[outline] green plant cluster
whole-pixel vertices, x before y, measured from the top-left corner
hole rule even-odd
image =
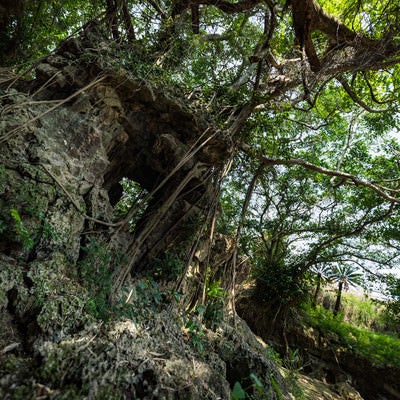
[[[221,281],[211,281],[210,278],[207,278],[206,285],[206,303],[203,317],[205,324],[208,328],[214,329],[220,325],[223,320],[224,316],[224,309],[227,293],[221,286]]]
[[[184,265],[180,257],[174,253],[167,251],[159,258],[154,261],[155,266],[155,270],[154,272],[155,278],[163,280],[168,281],[174,280],[181,276],[184,269]]]
[[[176,298],[179,296],[174,292],[170,297],[167,292],[160,289],[159,284],[152,278],[146,278],[144,277],[137,280],[134,285],[124,289],[124,296],[121,300],[120,305],[121,310],[124,310],[123,314],[134,320],[148,317],[149,312],[154,312],[159,311],[163,304],[167,304],[171,299],[171,297]]]
[[[164,305],[174,300],[179,301],[179,293],[172,291],[163,291],[154,277],[142,277],[136,280],[134,284],[127,286],[122,290],[122,294],[116,297],[112,292],[114,273],[125,261],[124,256],[116,251],[110,251],[105,244],[93,239],[91,239],[86,246],[82,246],[83,257],[79,263],[80,273],[85,286],[88,290],[90,298],[86,305],[87,311],[96,318],[107,322],[112,317],[126,317],[136,320],[147,317],[149,312],[156,312]]]
[[[289,348],[287,353],[283,358],[272,346],[268,346],[266,350],[266,354],[267,358],[273,361],[278,365],[282,367],[282,370],[281,370],[290,389],[291,394],[295,397],[296,400],[307,400],[302,389],[298,383],[298,378],[299,374],[305,365],[303,358],[301,354],[300,349],[291,349]]]
[[[386,304],[385,316],[386,322],[400,333],[400,279],[392,275],[388,275],[386,278],[387,294],[389,298]]]
[[[87,245],[82,247],[82,249],[84,256],[79,264],[80,270],[80,274],[90,295],[90,299],[88,302],[86,307],[89,313],[95,317],[106,321],[110,316],[110,297],[112,285],[112,265],[113,256],[107,249],[105,245],[92,238]]]
[[[318,305],[315,309],[309,308],[306,309],[308,320],[311,326],[315,327],[321,330],[324,334],[328,335],[332,333],[338,335],[342,343],[347,349],[367,358],[376,365],[386,365],[400,367],[400,341],[399,339],[389,335],[355,327],[350,324],[343,321],[343,314],[338,314],[335,318],[330,310],[328,311]]]
[[[203,326],[203,320],[204,316],[205,306],[199,305],[191,312],[187,313],[183,313],[183,320],[185,328],[187,329],[191,340],[191,342],[194,347],[200,354],[204,354],[205,346],[205,336]]]
[[[24,251],[28,252],[33,249],[40,240],[45,239],[56,242],[59,238],[59,233],[56,227],[51,224],[46,216],[48,204],[55,194],[55,187],[48,185],[39,185],[34,181],[30,179],[22,179],[12,170],[7,170],[4,166],[0,166],[0,241],[3,240],[9,244],[13,242],[19,243]],[[32,167],[24,165],[27,174],[39,174],[38,170],[31,170]]]
[[[385,305],[378,301],[367,298],[361,298],[351,293],[344,293],[342,299],[342,309],[341,316],[344,322],[347,322],[353,326],[363,329],[366,329],[379,332],[384,332],[388,330],[388,324],[385,317]],[[329,303],[329,308],[334,303],[336,295],[328,291],[324,293],[323,304]]]
[[[271,387],[267,388],[261,381],[256,374],[252,373],[249,376],[250,381],[250,385],[245,388],[243,388],[240,382],[236,382],[232,390],[231,395],[232,400],[271,400],[277,398],[280,400],[284,399],[282,391],[274,377],[272,372],[269,377],[271,383]]]
[[[183,313],[182,317],[184,326],[188,331],[193,346],[198,350],[200,354],[204,354],[205,342],[204,326],[210,329],[215,329],[222,323],[224,316],[224,307],[226,295],[226,291],[221,286],[221,281],[212,281],[207,277],[206,284],[206,300],[205,304],[199,304],[192,311]]]
[[[114,213],[120,216],[125,216],[132,207],[136,206],[143,201],[146,191],[136,182],[124,177],[120,182],[123,191],[122,196],[114,208]],[[146,205],[142,205],[138,210],[138,211],[135,215],[134,221],[131,221],[131,226],[133,226],[143,213],[143,209]]]
[[[34,241],[30,232],[22,221],[21,217],[17,209],[10,209],[10,213],[15,223],[14,225],[14,229],[17,236],[21,241],[26,249],[26,250],[30,250],[32,249],[34,245]]]

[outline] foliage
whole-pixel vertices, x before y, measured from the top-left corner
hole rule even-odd
[[[252,384],[244,389],[240,383],[241,382],[236,382],[232,390],[231,395],[232,400],[240,400],[244,399],[253,400],[267,400],[275,398],[275,395],[279,400],[283,399],[282,391],[275,379],[272,372],[270,376],[271,388],[267,388],[253,372],[249,376],[250,383]]]
[[[376,365],[388,365],[400,367],[400,339],[384,334],[370,331],[370,330],[355,327],[348,323],[342,321],[341,318],[334,318],[332,312],[326,310],[319,306],[314,309],[309,308],[306,310],[309,324],[314,327],[318,328],[326,335],[334,334],[338,335],[340,343],[347,349],[367,358]]]
[[[102,0],[94,0],[89,2],[81,1],[65,1],[61,4],[50,0],[39,1],[41,2],[21,1],[18,0],[11,4],[4,6],[4,13],[1,18],[0,43],[0,65],[15,63],[37,58],[44,55],[53,50],[60,41],[73,33],[80,28],[82,24],[87,23],[99,13],[102,7]]]
[[[13,168],[2,166],[0,168],[0,241],[5,242],[8,247],[14,247],[18,253],[20,250],[27,255],[33,251],[35,246],[39,243],[56,243],[60,238],[59,228],[49,220],[48,211],[48,205],[55,193],[55,188],[49,184],[38,185],[36,181],[28,177],[40,173],[36,167],[25,164],[21,166],[21,176],[13,170]],[[21,246],[16,246],[17,242]]]
[[[365,297],[361,298],[350,293],[345,293],[342,298],[343,309],[342,314],[343,320],[356,327],[378,332],[383,332],[387,330],[387,325],[384,319],[384,314],[385,306],[382,302]],[[332,302],[333,303],[335,299],[333,297]],[[327,293],[325,297],[329,294]]]
[[[0,220],[0,235],[8,236],[8,240],[15,236],[16,240],[21,243],[25,251],[30,252],[40,239],[49,239],[55,241],[59,239],[59,234],[56,229],[47,221],[46,216],[40,209],[35,209],[34,205],[25,207],[23,208],[23,217],[16,208],[9,208],[9,215],[1,215]],[[4,207],[2,211],[8,208]]]
[[[370,182],[385,182],[388,193],[395,193],[398,168],[396,163],[399,146],[392,133],[397,129],[395,114],[399,80],[396,53],[387,55],[383,52],[373,65],[365,65],[369,47],[375,49],[380,40],[393,40],[393,46],[397,46],[396,15],[396,7],[377,4],[373,7],[359,2],[346,5],[323,1],[322,6],[332,14],[312,37],[314,48],[322,64],[328,60],[337,64],[337,71],[345,71],[339,76],[328,69],[317,78],[299,60],[299,50],[294,44],[295,39],[301,43],[295,23],[296,7],[270,9],[266,4],[257,1],[245,11],[235,4],[229,12],[220,4],[202,5],[200,13],[200,29],[194,31],[187,3],[180,4],[180,12],[170,2],[124,1],[111,14],[103,1],[64,2],[62,6],[50,1],[42,1],[38,7],[28,2],[23,9],[14,8],[7,11],[2,33],[9,43],[17,39],[18,61],[27,60],[34,54],[44,54],[54,47],[57,42],[105,11],[104,30],[117,41],[111,45],[116,58],[115,67],[123,67],[164,87],[176,87],[196,104],[207,107],[224,130],[237,114],[233,112],[250,103],[256,108],[243,125],[240,136],[233,141],[244,142],[259,153],[236,154],[233,172],[227,180],[222,199],[223,214],[219,226],[223,232],[234,232],[246,182],[259,159],[258,155],[283,160],[281,164],[271,163],[265,171],[256,191],[258,198],[251,208],[264,213],[263,221],[257,221],[259,248],[263,236],[275,237],[280,225],[280,235],[286,239],[291,258],[299,257],[298,244],[305,240],[307,245],[304,259],[308,261],[301,269],[305,270],[326,258],[328,262],[353,248],[351,264],[370,255],[361,240],[382,241],[382,231],[395,232],[389,226],[398,219],[398,211],[392,210],[394,218],[386,223],[388,208],[374,192],[349,185],[352,181],[336,177],[326,177],[323,173],[305,172],[303,167],[284,166],[287,160],[302,159],[328,169],[346,172]],[[342,19],[354,36],[377,40],[377,42],[350,40],[348,35],[344,43],[332,47],[332,41],[344,40],[339,36],[332,37],[328,25],[336,26],[338,19]],[[248,231],[241,241],[245,251],[258,251],[246,247],[255,237],[255,215],[250,215],[246,223]],[[125,194],[115,211],[125,213],[133,199],[125,188],[132,184],[124,180]],[[346,63],[347,53],[341,52],[342,46],[353,47],[360,60]],[[129,27],[119,13],[126,5],[135,35],[128,35]],[[374,254],[377,263],[391,259]],[[382,25],[382,15],[390,23]],[[381,113],[370,112],[375,106]],[[384,62],[388,58],[390,69]],[[301,270],[296,279],[304,274]],[[333,240],[327,241],[335,233]]]
[[[123,178],[120,183],[122,187],[122,196],[117,203],[114,208],[114,212],[120,216],[126,215],[131,208],[136,206],[140,204],[140,208],[141,212],[137,212],[135,215],[135,220],[139,219],[144,207],[142,202],[146,193],[144,189],[137,183],[127,178]],[[133,226],[135,221],[131,221],[131,225]]]
[[[283,368],[281,371],[286,381],[290,388],[290,393],[298,400],[306,400],[305,396],[302,389],[298,384],[298,378],[299,374],[305,366],[303,358],[299,349],[298,348],[294,349],[289,348],[286,355],[283,358],[272,346],[268,346],[266,350],[266,355],[268,359],[273,360],[277,364]]]
[[[110,316],[110,297],[112,285],[112,263],[114,259],[113,254],[110,253],[105,245],[93,239],[91,239],[87,246],[82,247],[82,249],[84,256],[80,262],[80,274],[89,292],[91,298],[88,302],[87,307],[88,311],[97,318],[104,320],[107,320]]]
[[[164,294],[159,290],[157,282],[152,279],[141,278],[133,286],[125,289],[122,293],[117,295],[111,291],[113,282],[114,271],[126,261],[123,255],[115,251],[109,250],[107,246],[95,239],[91,239],[87,245],[82,248],[82,258],[79,262],[80,272],[84,285],[88,290],[90,298],[86,305],[87,311],[95,317],[104,321],[108,321],[112,317],[118,317],[125,316],[135,320],[144,316],[150,310],[156,310],[164,300]]]
[[[211,283],[210,279],[208,277],[206,284],[206,300],[204,305],[202,304],[197,305],[191,312],[183,312],[182,316],[184,325],[187,330],[193,345],[202,355],[204,353],[205,337],[203,325],[208,328],[214,329],[219,326],[223,320],[224,314],[224,304],[226,293],[224,289],[220,285],[220,281],[215,281]]]
[[[400,77],[398,6],[394,0],[385,3],[361,1],[341,2],[306,0],[287,7],[280,2],[229,2],[209,1],[202,5],[197,1],[66,1],[61,3],[46,0],[39,2],[8,2],[0,19],[0,63],[14,66],[18,70],[24,62],[53,50],[61,39],[74,34],[90,22],[96,22],[104,33],[96,50],[105,68],[125,68],[137,77],[164,88],[173,88],[196,111],[206,111],[210,122],[223,133],[230,155],[218,162],[232,167],[222,185],[221,203],[222,213],[218,226],[222,233],[235,234],[239,224],[243,223],[239,252],[249,257],[254,267],[253,274],[263,301],[279,306],[296,304],[310,292],[310,268],[339,265],[344,268],[358,266],[366,271],[397,266],[399,259],[398,247],[400,219],[399,198],[399,171],[398,112]],[[143,200],[137,185],[123,180],[125,194],[115,210],[122,215],[136,202]],[[164,279],[173,279],[179,272],[181,264],[166,254],[158,273]],[[27,247],[32,246],[25,220],[14,213],[13,218],[17,234]],[[242,221],[239,217],[249,184],[260,167],[262,172],[257,180],[252,198]],[[308,12],[309,36],[304,37],[303,15]],[[94,57],[83,50],[82,61],[91,66]],[[93,281],[95,268],[86,266],[88,280]],[[93,293],[101,293],[97,283],[91,282]],[[7,221],[1,218],[0,231],[5,232]],[[110,271],[103,269],[103,279],[107,282]],[[215,299],[210,302],[210,310],[221,302]],[[105,296],[99,294],[98,303],[104,303]]]
[[[332,279],[339,283],[343,283],[343,289],[348,290],[350,286],[354,287],[360,285],[362,281],[362,275],[359,271],[355,269],[350,266],[337,265],[332,271]]]
[[[349,265],[337,265],[332,271],[332,277],[338,284],[338,289],[336,301],[335,306],[333,311],[335,315],[339,312],[341,303],[342,290],[348,290],[350,286],[356,286],[361,284],[362,280],[362,275],[353,267]]]
[[[22,221],[18,211],[15,209],[11,209],[10,212],[11,215],[14,220],[15,224],[15,231],[18,236],[21,240],[24,246],[27,250],[30,250],[34,246],[34,242],[31,234]]]
[[[267,388],[255,374],[251,373],[248,379],[250,383],[243,388],[242,384],[239,382],[235,382],[231,394],[232,400],[239,399],[266,400],[276,398],[283,399],[282,390],[275,379],[273,370],[269,375],[270,388]],[[292,350],[290,349],[288,354],[283,360],[273,347],[267,346],[266,353],[267,358],[274,361],[278,365],[285,369],[281,370],[290,389],[289,391],[299,400],[305,400],[304,394],[302,390],[298,385],[296,381],[300,370],[302,369],[303,363],[298,349]]]
[[[119,317],[124,316],[136,320],[146,317],[149,312],[159,310],[161,306],[174,298],[178,298],[179,294],[174,292],[169,295],[167,292],[161,290],[158,283],[152,278],[141,277],[136,280],[134,284],[125,287],[121,294],[116,294],[111,292],[113,281],[114,271],[127,260],[117,252],[109,250],[106,245],[92,238],[87,245],[82,248],[83,256],[79,263],[80,269],[80,274],[89,293],[90,299],[87,303],[86,308],[93,316],[104,321],[108,320],[112,317]]]
[[[310,269],[311,274],[311,278],[314,282],[315,279],[316,288],[313,297],[313,305],[316,306],[318,299],[319,294],[321,289],[321,285],[324,285],[332,281],[332,271],[330,267],[328,265],[322,264]]]
[[[203,317],[206,326],[214,330],[223,320],[224,316],[224,311],[225,301],[227,294],[225,290],[221,286],[221,281],[215,281],[211,282],[210,278],[208,276],[206,284],[206,304]]]
[[[184,325],[187,330],[193,345],[202,355],[204,353],[205,345],[205,337],[203,325],[207,328],[215,329],[220,325],[223,320],[224,314],[224,304],[226,296],[225,290],[220,286],[222,282],[218,281],[211,282],[210,278],[207,278],[206,287],[206,297],[205,304],[199,304],[191,312],[183,312],[182,316]]]
[[[210,170],[210,179],[217,183],[229,170],[229,176],[222,184],[222,217],[218,227],[225,233],[236,234],[241,223],[240,252],[253,263],[258,295],[274,309],[298,304],[310,290],[310,269],[326,265],[348,269],[358,265],[365,270],[397,266],[400,256],[398,250],[400,218],[399,199],[399,163],[398,120],[400,75],[398,2],[309,0],[288,2],[276,1],[153,1],[123,0],[63,1],[44,0],[39,2],[2,2],[0,19],[0,64],[11,66],[18,72],[26,62],[53,51],[60,40],[75,34],[89,22],[96,21],[106,33],[92,51],[77,48],[75,56],[89,68],[95,62],[91,52],[98,53],[104,70],[124,68],[138,78],[165,89],[174,86],[184,102],[189,102],[195,112],[201,109],[218,137],[225,141],[227,155],[214,164],[196,165]],[[81,277],[90,294],[87,309],[98,318],[106,320],[117,311],[110,302],[113,272],[121,261],[120,255],[109,252],[104,244],[91,241],[83,248],[79,266]],[[321,329],[339,334],[346,346],[381,363],[394,363],[400,354],[395,339],[351,327],[318,308],[310,311],[312,322]],[[186,318],[193,345],[203,352],[203,322],[213,327],[223,318],[224,295],[220,283],[207,281],[205,302]],[[157,309],[164,297],[154,279],[142,278],[129,291],[132,303],[127,305],[134,315],[143,303]],[[11,205],[0,222],[0,232],[7,233],[10,216],[16,235],[27,249],[32,249],[37,236],[20,208]],[[176,255],[167,253],[159,260],[156,275],[161,279],[175,279],[184,270]],[[134,185],[130,199],[127,189],[115,212],[125,215],[134,202],[141,203],[139,188]],[[260,399],[272,395],[255,375],[251,375],[251,389]],[[252,199],[240,218],[249,183],[261,167]],[[189,145],[197,155],[207,154],[209,144],[195,148],[196,137]],[[188,195],[203,177],[199,176],[180,192]],[[51,90],[51,79],[37,90],[42,95]],[[294,350],[287,361],[296,369],[298,355]],[[277,397],[283,397],[272,375],[270,381]],[[128,124],[131,110],[123,109],[120,118]],[[75,89],[73,85],[55,94],[57,99]],[[237,399],[246,395],[239,384],[234,387]],[[205,193],[203,197],[216,201],[219,192]],[[339,295],[346,282],[342,273],[339,279]],[[207,205],[199,204],[200,212],[209,213]],[[105,47],[115,59],[106,60]],[[179,138],[186,140],[183,129]],[[30,146],[28,136],[23,146]],[[205,227],[208,234],[214,227]]]
[[[283,167],[267,171],[259,180],[244,223],[241,240],[242,251],[249,257],[254,267],[253,273],[259,285],[264,286],[263,294],[270,296],[266,301],[281,298],[280,303],[292,303],[306,295],[314,278],[308,271],[324,268],[328,271],[335,267],[364,269],[366,275],[372,270],[388,266],[395,267],[398,256],[394,242],[392,246],[382,235],[383,230],[393,229],[398,216],[386,217],[390,207],[377,198],[372,203],[367,192],[354,196],[350,191],[344,192],[332,191],[329,180],[316,177],[299,169],[290,169]],[[233,173],[231,179],[237,178],[237,182],[228,181],[223,198],[227,199],[231,193],[235,193],[233,203],[243,197],[250,178],[239,171]],[[227,208],[222,217],[228,219],[231,208]]]
[[[145,319],[149,313],[158,311],[164,303],[167,303],[168,294],[160,289],[159,284],[152,278],[143,277],[136,280],[134,284],[125,288],[124,293],[119,302],[115,306],[114,313],[117,315],[124,315],[134,320]],[[171,294],[176,298],[179,294],[173,293]]]
[[[386,307],[385,314],[387,322],[400,334],[400,279],[392,275],[386,275],[385,282],[387,285],[386,293],[388,297],[386,304],[385,302]]]
[[[205,337],[203,327],[203,320],[204,316],[205,306],[199,304],[192,312],[183,314],[183,319],[185,328],[187,329],[193,345],[200,354],[204,354],[204,343]]]
[[[155,278],[167,281],[175,280],[181,275],[184,269],[184,265],[180,257],[173,253],[168,251],[163,254],[161,258],[155,259],[154,263],[155,265],[155,269],[154,274]]]

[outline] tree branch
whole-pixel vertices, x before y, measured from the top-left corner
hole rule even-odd
[[[338,177],[342,179],[342,184],[353,184],[356,186],[362,186],[370,189],[386,200],[392,203],[400,204],[400,199],[387,194],[381,186],[363,180],[354,175],[345,172],[332,170],[313,164],[301,159],[293,159],[287,160],[270,158],[259,154],[247,144],[242,144],[239,148],[243,151],[254,156],[266,165],[281,165],[290,166],[297,165],[302,166],[310,170],[326,175],[334,177]]]
[[[340,76],[336,77],[336,78],[341,84],[344,89],[349,96],[355,103],[359,105],[367,111],[371,113],[378,113],[385,112],[389,111],[389,109],[377,110],[373,109],[367,105],[364,101],[362,101],[352,89],[345,79],[344,77]]]
[[[160,6],[155,0],[146,0],[161,16],[164,20],[166,17],[166,15],[164,11]]]
[[[386,104],[390,102],[388,101],[379,101],[376,96],[374,92],[373,88],[367,76],[366,71],[362,71],[362,75],[366,84],[368,88],[372,99],[375,103],[380,104]]]
[[[128,39],[133,40],[131,41],[136,40],[136,37],[134,29],[132,23],[131,16],[129,12],[128,7],[126,0],[122,1],[122,16],[124,21],[125,27],[127,31]]]
[[[300,275],[306,271],[310,266],[314,264],[317,256],[323,250],[330,246],[331,244],[344,238],[353,236],[358,235],[368,226],[380,221],[388,217],[392,213],[393,209],[393,202],[389,207],[387,211],[382,215],[365,220],[353,229],[349,231],[341,232],[338,235],[330,236],[327,240],[323,241],[310,251],[306,258],[306,262],[299,272]],[[369,213],[367,212],[363,218]]]
[[[191,4],[204,5],[212,5],[218,8],[222,11],[228,14],[231,14],[243,12],[253,9],[258,4],[262,3],[262,0],[243,0],[236,3],[232,3],[228,1],[222,0],[194,0]]]

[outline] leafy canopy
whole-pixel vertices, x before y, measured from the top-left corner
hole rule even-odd
[[[221,160],[223,164],[234,163],[224,183],[221,202],[223,207],[219,229],[233,234],[242,223],[241,251],[251,257],[260,279],[269,271],[276,271],[289,286],[305,277],[310,268],[322,264],[356,265],[367,270],[372,267],[393,267],[398,261],[400,185],[398,158],[400,154],[398,117],[399,97],[400,12],[397,1],[356,1],[304,0],[279,1],[243,0],[234,2],[226,0],[103,0],[58,2],[43,0],[37,2],[21,1],[5,6],[0,21],[1,64],[14,65],[31,60],[52,50],[60,40],[74,34],[75,30],[93,20],[104,26],[116,44],[116,66],[129,69],[139,76],[167,87],[174,87],[196,107],[207,111],[231,146],[231,159]],[[239,219],[242,204],[249,195],[251,200]],[[258,170],[254,190],[249,194],[248,187]]]

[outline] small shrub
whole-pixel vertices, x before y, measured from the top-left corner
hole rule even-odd
[[[256,375],[252,372],[249,376],[250,385],[244,389],[240,382],[235,382],[234,386],[231,392],[231,400],[242,400],[246,399],[251,400],[268,400],[276,398],[280,400],[284,399],[282,392],[282,390],[279,386],[275,378],[273,373],[271,372],[269,377],[270,379],[271,387],[266,387]]]
[[[204,314],[204,322],[208,328],[214,329],[223,321],[224,315],[224,306],[227,293],[221,286],[221,282],[219,281],[210,282],[210,280],[208,277],[206,284],[206,304]]]
[[[113,281],[112,279],[114,267],[122,263],[122,257],[114,252],[110,252],[105,245],[91,238],[87,246],[81,247],[85,257],[79,262],[80,268],[80,274],[89,293],[90,297],[86,307],[89,313],[99,319],[106,321],[115,310],[111,307],[110,296]]]
[[[185,327],[188,331],[193,345],[199,352],[201,355],[204,351],[204,334],[202,322],[204,317],[205,306],[199,305],[190,313],[186,313],[183,315],[183,319]]]
[[[181,259],[175,254],[167,251],[163,255],[161,259],[156,259],[154,263],[155,265],[155,269],[154,276],[159,279],[166,281],[176,280],[182,273],[184,268],[184,265]]]
[[[34,245],[34,241],[32,235],[32,233],[27,229],[22,220],[18,211],[18,210],[14,209],[10,209],[10,213],[13,219],[15,224],[14,229],[17,235],[23,244],[27,251],[32,249]]]

